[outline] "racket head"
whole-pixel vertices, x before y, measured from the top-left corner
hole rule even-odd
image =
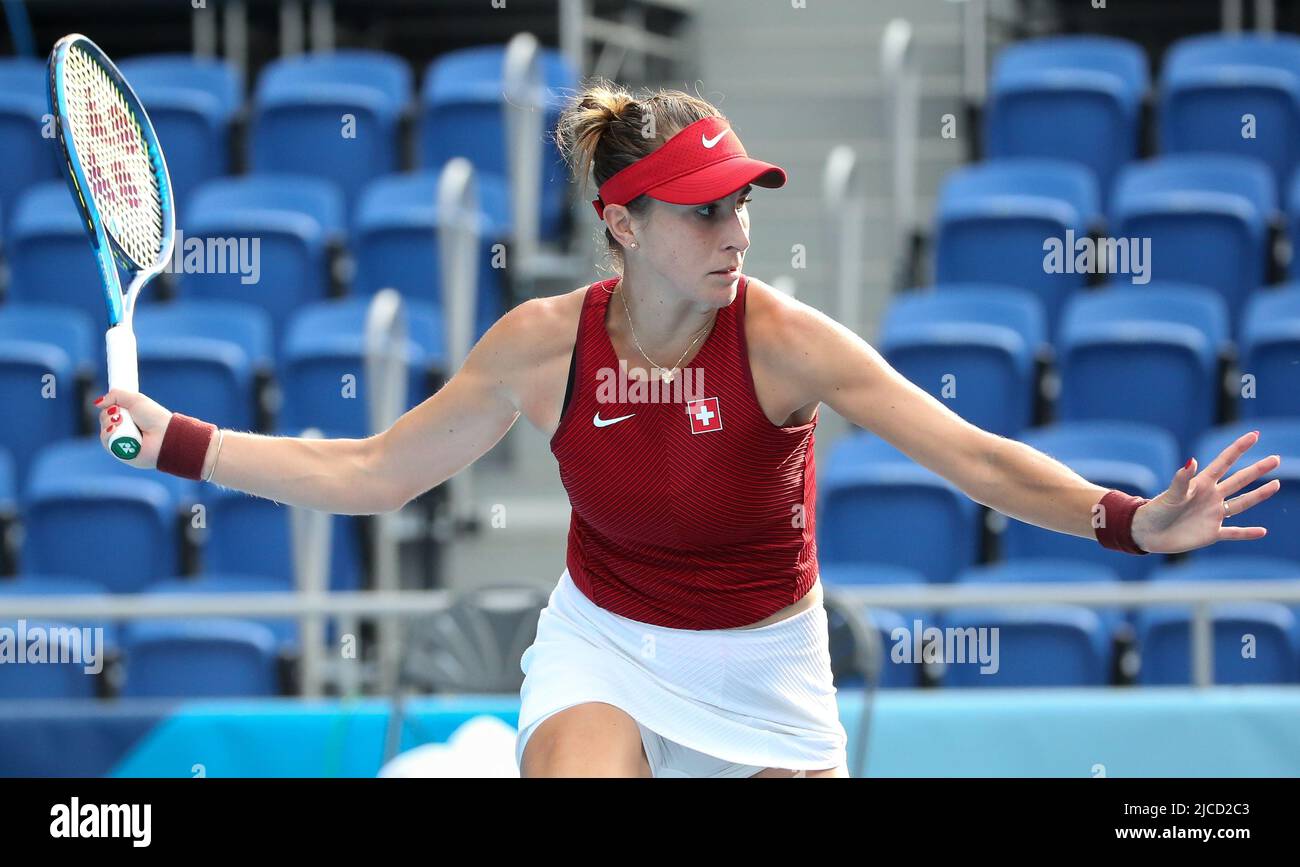
[[[175,226],[173,192],[165,159],[151,121],[137,96],[110,58],[93,42],[81,34],[70,34],[57,41],[49,60],[49,99],[66,180],[84,219],[91,244],[99,259],[109,310],[110,326],[123,321],[135,299],[123,297],[115,266],[150,277],[162,270],[173,254]],[[145,281],[136,281],[136,292]]]

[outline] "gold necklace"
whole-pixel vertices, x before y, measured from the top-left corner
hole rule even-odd
[[[666,384],[673,380],[675,371],[685,357],[699,340],[705,331],[712,325],[712,321],[701,329],[682,354],[673,368],[666,370],[649,358],[639,343],[635,331],[624,292],[619,292],[626,313],[634,343],[638,350],[651,365],[660,370],[661,380]],[[715,310],[714,321],[717,314]]]

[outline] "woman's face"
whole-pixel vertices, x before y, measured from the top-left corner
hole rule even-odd
[[[647,278],[688,300],[709,306],[726,306],[734,299],[744,255],[748,248],[750,219],[747,207],[752,187],[748,185],[724,198],[704,205],[679,205],[653,200],[643,220],[633,222],[638,248],[632,251],[632,266],[638,270],[638,279]],[[716,273],[728,268],[736,268],[730,274]]]

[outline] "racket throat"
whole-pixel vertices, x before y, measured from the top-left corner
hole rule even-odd
[[[110,389],[116,388],[135,392],[139,391],[136,337],[128,323],[121,323],[108,329],[105,334],[107,357],[108,383]]]

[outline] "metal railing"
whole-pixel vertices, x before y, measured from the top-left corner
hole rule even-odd
[[[474,343],[483,216],[480,211],[475,169],[470,161],[463,157],[453,157],[444,167],[440,175],[437,191],[438,238],[445,345],[445,366],[448,380],[460,368]],[[448,490],[447,506],[450,519],[457,525],[468,522],[473,508],[473,465],[445,481]]]
[[[904,19],[894,19],[886,27],[881,41],[882,57],[881,72],[886,98],[889,138],[890,167],[892,182],[890,201],[892,265],[893,289],[908,288],[914,280],[912,263],[917,226],[916,213],[916,181],[919,156],[920,78],[919,66],[912,26]]]
[[[855,151],[851,146],[840,144],[831,149],[823,173],[823,195],[825,222],[831,253],[829,258],[832,263],[832,284],[835,288],[838,321],[855,332],[860,330],[860,299],[863,289],[863,262],[866,225],[866,202],[864,174]]]
[[[318,600],[329,592],[333,515],[325,512],[298,507],[290,507],[291,546],[298,597],[304,600]],[[309,697],[323,696],[324,673],[321,653],[305,653],[302,659],[301,674],[303,695]],[[323,649],[325,644],[324,622],[317,618],[303,618],[300,627],[300,639],[303,647]],[[305,438],[318,439],[323,435],[319,429],[311,428],[299,435]]]
[[[1192,605],[1191,651],[1193,683],[1202,687],[1212,685],[1212,605],[1226,602],[1261,601],[1300,604],[1300,580],[1270,580],[1266,581],[1144,582],[1105,586],[1065,583],[1044,583],[988,585],[838,587],[826,594],[851,605],[890,608],[942,610],[973,607],[1065,604],[1102,607],[1139,608],[1170,605]]]
[[[1069,583],[1026,583],[991,585],[832,587],[825,590],[827,598],[843,604],[851,612],[870,607],[912,610],[944,610],[976,607],[1069,604],[1094,607],[1139,608],[1175,605],[1192,605],[1191,651],[1193,683],[1201,688],[1213,685],[1213,605],[1234,602],[1271,602],[1300,605],[1300,580],[1260,581],[1151,582],[1101,586]],[[299,618],[305,637],[309,629],[322,636],[322,617],[362,619],[412,618],[448,610],[457,598],[450,590],[414,591],[135,595],[99,596],[0,597],[0,620],[26,618],[73,622],[84,622],[189,617]],[[328,652],[322,640],[302,647],[304,670],[324,671],[329,663],[321,655]]]
[[[691,59],[688,45],[672,36],[654,33],[647,29],[645,11],[648,5],[689,15],[695,5],[695,0],[634,0],[623,7],[619,21],[593,15],[591,0],[560,0],[559,12],[560,49],[575,69],[582,73],[590,69],[596,74],[611,78],[644,78],[647,59],[652,56],[679,63],[689,63]],[[590,43],[600,45],[600,52],[594,63],[589,60]]]
[[[537,281],[554,278],[576,281],[588,265],[587,255],[576,246],[582,236],[575,232],[568,249],[541,242],[543,144],[547,134],[547,114],[553,98],[547,86],[541,61],[542,48],[531,33],[523,32],[512,37],[506,48],[503,75],[503,84],[506,149],[511,196],[511,242],[509,275],[517,297],[532,297]],[[565,196],[574,222],[591,217],[572,196]]]
[[[369,430],[372,435],[386,430],[404,413],[408,401],[409,361],[408,353],[409,333],[402,296],[394,289],[386,288],[376,294],[367,308],[364,344],[364,367],[367,384],[367,413]],[[400,590],[400,543],[403,537],[402,515],[390,512],[373,515],[372,558],[375,587],[381,591]],[[380,680],[386,685],[395,677],[399,662],[401,638],[397,623],[384,618],[378,628]],[[310,681],[304,672],[304,685]]]
[[[1222,30],[1226,33],[1241,33],[1244,28],[1244,0],[1221,0],[1221,14]],[[1255,30],[1260,33],[1270,33],[1274,31],[1276,18],[1274,0],[1254,0],[1254,20]]]

